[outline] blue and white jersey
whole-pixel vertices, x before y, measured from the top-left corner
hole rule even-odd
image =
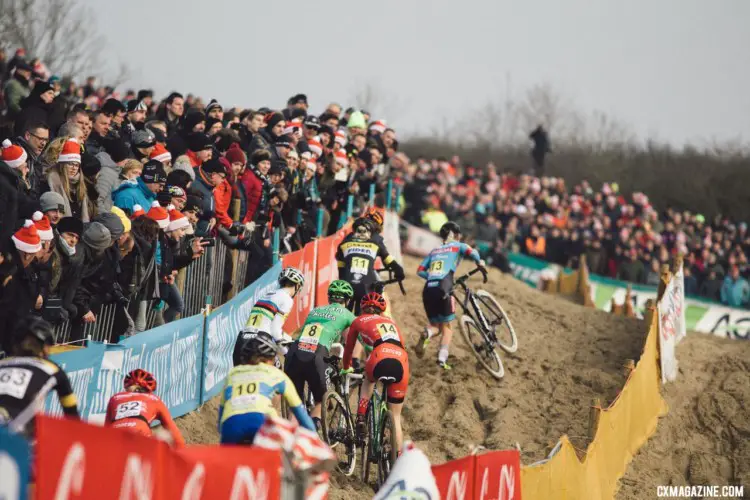
[[[417,275],[427,280],[426,286],[437,286],[448,279],[452,285],[452,277],[464,257],[468,257],[478,264],[480,261],[480,257],[479,253],[468,245],[460,242],[450,242],[434,249],[430,253],[422,262],[419,267]]]

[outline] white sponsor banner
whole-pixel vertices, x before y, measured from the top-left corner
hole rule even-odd
[[[678,344],[687,334],[686,310],[687,308],[684,283],[683,265],[681,265],[679,270],[672,278],[675,288],[675,295],[674,299],[678,305],[678,313],[676,319],[677,323],[676,334],[676,343]]]
[[[407,240],[404,245],[404,250],[407,254],[423,257],[427,255],[435,248],[442,245],[442,240],[436,235],[430,231],[413,225],[408,223],[404,223],[407,228]]]
[[[676,356],[676,344],[679,336],[685,329],[684,312],[685,306],[683,280],[674,278],[682,275],[680,270],[669,282],[657,307],[658,315],[659,339],[662,379],[662,383],[676,380],[678,372],[678,362]]]
[[[403,264],[403,259],[401,249],[401,244],[399,234],[399,216],[394,212],[386,210],[384,218],[383,239],[388,252],[399,264]]]

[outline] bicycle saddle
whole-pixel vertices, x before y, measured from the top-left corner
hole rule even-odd
[[[387,376],[382,376],[377,379],[381,382],[386,383],[394,383],[396,382],[396,378],[395,377]]]

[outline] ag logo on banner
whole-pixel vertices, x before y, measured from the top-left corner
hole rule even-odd
[[[661,363],[662,383],[676,380],[678,369],[678,363],[676,357],[676,344],[685,334],[685,301],[682,270],[681,268],[670,280],[657,307],[659,334],[659,343]]]

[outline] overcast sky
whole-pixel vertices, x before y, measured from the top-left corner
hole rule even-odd
[[[99,0],[82,0],[94,9],[110,50],[133,67],[132,87],[149,86],[162,95],[173,89],[219,100],[224,105],[283,107],[289,95],[306,92],[313,112],[319,112],[330,100],[350,104],[359,83],[372,81],[394,114],[385,118],[401,132],[427,131],[443,118],[466,118],[467,112],[492,99],[518,96],[530,85],[548,83],[584,111],[601,110],[629,123],[640,137],[654,137],[677,144],[741,138],[750,143],[750,0],[565,0],[510,1],[498,0],[435,0],[323,1],[133,0],[120,4]]]

